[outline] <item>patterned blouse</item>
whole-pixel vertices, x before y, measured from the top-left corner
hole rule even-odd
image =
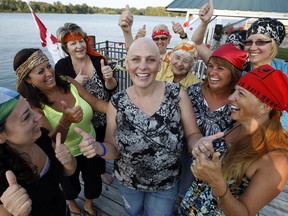
[[[188,95],[192,103],[194,110],[196,119],[199,129],[201,132],[203,136],[207,136],[215,134],[215,133],[228,131],[233,124],[235,122],[231,119],[230,115],[231,113],[231,109],[228,104],[214,111],[210,111],[209,105],[207,103],[202,93],[202,83],[198,83],[189,87],[187,90]]]
[[[181,216],[225,216],[221,209],[218,205],[216,197],[214,196],[211,188],[207,182],[204,182],[198,179],[195,179],[192,184],[189,188],[184,197],[179,207],[178,211],[178,215]],[[246,189],[250,183],[250,179],[246,176],[244,176],[240,185],[238,187],[233,180],[228,182],[230,192],[236,197],[239,197]],[[214,142],[218,142],[217,147],[218,145],[218,151],[223,155],[227,154],[228,149],[224,139],[219,139]]]
[[[111,96],[110,92],[109,92],[105,90],[103,82],[102,82],[97,73],[95,68],[93,68],[94,72],[93,77],[86,82],[83,86],[86,90],[96,97],[103,100],[108,102],[109,101]],[[92,122],[95,129],[96,128],[101,127],[105,125],[106,125],[106,114],[95,111],[94,110]]]
[[[152,191],[169,189],[178,184],[180,173],[180,158],[183,147],[182,139],[184,134],[182,125],[180,121],[180,108],[179,103],[181,98],[179,97],[180,88],[179,84],[171,83],[165,83],[165,93],[159,108],[151,117],[139,109],[130,99],[126,91],[119,92],[111,98],[111,102],[117,110],[116,119],[117,126],[116,135],[116,141],[119,147],[121,154],[115,162],[115,168],[114,173],[116,178],[126,187],[142,191]]]

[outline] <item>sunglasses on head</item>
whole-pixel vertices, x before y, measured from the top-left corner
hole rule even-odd
[[[246,46],[252,46],[254,42],[256,46],[263,46],[267,44],[267,43],[271,43],[273,41],[271,40],[267,41],[263,40],[255,40],[257,41],[247,40],[249,41],[245,41],[244,44]]]
[[[165,41],[169,38],[167,37],[156,37],[152,38],[153,40],[154,41],[159,41],[161,39],[163,41]]]

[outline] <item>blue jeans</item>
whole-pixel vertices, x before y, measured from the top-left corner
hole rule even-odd
[[[175,186],[167,190],[161,191],[149,192],[145,192],[132,189],[126,187],[117,181],[117,185],[122,197],[123,201],[124,208],[126,212],[129,216],[137,216],[142,215],[143,212],[145,216],[171,216],[174,210],[176,198],[178,192],[179,186],[178,184]]]

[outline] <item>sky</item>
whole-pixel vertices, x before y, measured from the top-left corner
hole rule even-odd
[[[127,3],[130,7],[134,7],[138,9],[143,8],[145,8],[149,6],[154,7],[160,6],[165,7],[172,2],[174,1],[172,0],[123,0],[74,0],[46,0],[45,2],[49,3],[53,3],[58,1],[65,5],[71,4],[75,5],[76,4],[81,4],[85,3],[89,6],[103,7],[116,8],[124,8]]]

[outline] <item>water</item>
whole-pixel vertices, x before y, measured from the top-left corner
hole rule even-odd
[[[35,24],[31,14],[29,13],[24,14],[10,13],[0,13],[0,30],[1,34],[0,39],[1,44],[0,51],[0,69],[1,73],[0,82],[0,86],[15,89],[15,73],[13,69],[13,60],[16,53],[23,48],[41,48],[46,53],[53,63],[50,54],[45,47],[42,48],[40,41],[39,31]],[[119,42],[124,42],[124,40],[121,29],[118,25],[118,19],[120,15],[84,14],[36,14],[44,24],[50,33],[56,35],[56,30],[66,22],[74,22],[80,26],[90,35],[96,35],[96,42],[101,42],[107,40]],[[185,22],[184,18],[170,17],[137,16],[136,16],[134,16],[134,23],[132,29],[134,36],[139,29],[146,23],[147,36],[151,35],[152,30],[155,25],[162,23],[166,24],[172,33],[172,25],[171,21],[178,22],[182,24]],[[173,33],[172,34],[172,38],[170,43],[170,47],[173,47],[176,43],[180,41],[179,36]],[[197,22],[190,27],[187,33],[190,39],[199,22]]]

